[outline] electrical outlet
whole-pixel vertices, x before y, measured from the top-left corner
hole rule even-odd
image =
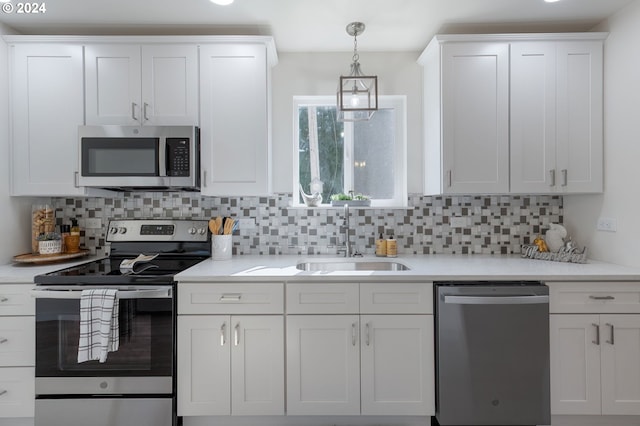
[[[616,232],[617,230],[617,222],[615,218],[608,218],[602,217],[598,219],[597,224],[597,230],[611,232]]]
[[[86,218],[85,221],[85,228],[90,229],[98,229],[102,228],[102,220],[99,218]]]
[[[239,229],[248,230],[252,230],[256,228],[256,223],[254,218],[247,218],[243,219],[239,219],[239,226],[238,224]]]

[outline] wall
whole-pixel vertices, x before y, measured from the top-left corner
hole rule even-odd
[[[9,196],[10,190],[10,178],[9,171],[10,167],[9,148],[9,98],[8,75],[8,53],[6,44],[0,37],[0,175],[0,236],[2,236],[0,246],[0,264],[9,263],[14,255],[31,251],[30,238],[30,207],[32,199],[13,198]],[[0,36],[15,33],[0,22]]]
[[[611,32],[605,43],[604,88],[604,105],[605,187],[604,194],[589,196],[565,196],[565,223],[572,234],[589,247],[591,258],[630,266],[640,266],[640,258],[638,254],[638,243],[640,239],[640,221],[637,213],[640,209],[640,198],[636,184],[640,179],[640,145],[638,138],[640,131],[640,51],[637,47],[640,42],[640,0],[636,0],[603,23],[597,30]],[[596,231],[597,217],[608,217],[617,219],[617,233]]]
[[[293,144],[293,96],[328,95],[332,96],[336,93],[339,75],[348,75],[353,53],[337,53],[279,53],[279,64],[273,68],[272,82],[273,86],[273,188],[276,193],[289,192],[293,191]],[[379,95],[407,95],[407,111],[408,193],[422,193],[422,79],[422,68],[416,61],[420,52],[361,52],[360,63],[364,73],[378,75]]]

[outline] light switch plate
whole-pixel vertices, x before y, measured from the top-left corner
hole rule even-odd
[[[598,219],[596,228],[601,231],[614,232],[618,231],[617,230],[617,220],[614,218],[610,218],[602,217]]]

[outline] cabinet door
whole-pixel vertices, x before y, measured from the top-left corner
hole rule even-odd
[[[434,378],[433,315],[370,315],[361,317],[361,353],[362,415],[435,415],[434,396],[435,382]]]
[[[141,116],[143,124],[156,125],[198,125],[198,58],[197,45],[150,45],[142,47],[142,112]]]
[[[359,320],[357,315],[328,315],[306,316],[293,315],[287,317],[287,415],[360,415],[360,405]]]
[[[551,399],[551,415],[597,415],[601,414],[600,371],[601,356],[600,348],[604,343],[604,336],[601,332],[599,315],[550,315]]]
[[[35,318],[32,316],[22,316],[20,317],[1,317],[0,322],[0,367],[9,366],[13,367],[22,366],[31,366],[35,365]]]
[[[556,168],[556,45],[552,42],[519,42],[511,44],[511,120],[510,124],[511,142],[511,193],[547,193],[555,191],[559,183]]]
[[[603,42],[577,41],[576,42],[557,42],[557,139],[558,177],[561,190],[568,193],[603,192]]]
[[[78,169],[78,126],[84,124],[83,99],[83,51],[81,46],[67,45],[18,44],[12,47],[12,75],[11,102],[12,108],[11,159],[11,195],[56,196],[84,195],[84,190],[76,186],[76,176]]]
[[[0,368],[0,423],[2,418],[18,418],[33,417],[35,412],[35,369],[32,367],[21,367],[19,368]],[[10,423],[5,423],[13,425],[17,423],[13,421]]]
[[[602,415],[640,415],[640,315],[601,315],[602,345]]]
[[[178,416],[230,415],[230,355],[232,342],[230,340],[230,316],[193,316],[178,316],[178,322],[177,339],[178,343],[177,374]]]
[[[232,387],[232,406],[231,411],[233,415],[284,415],[284,397],[285,393],[284,384],[285,377],[284,370],[284,320],[282,316],[232,316],[233,335],[232,340],[233,345],[231,363]]]
[[[452,43],[442,46],[442,80],[443,132],[442,136],[443,152],[444,193],[506,193],[509,189],[509,43]]]
[[[264,45],[221,44],[219,45],[203,45],[200,49],[201,124],[202,182],[201,191],[203,195],[267,195],[270,191],[270,129],[268,125],[268,79],[266,57],[266,49]]]
[[[142,111],[140,99],[141,93],[141,54],[139,45],[87,45],[85,49],[86,97],[86,124],[91,125],[142,125],[141,115]]]

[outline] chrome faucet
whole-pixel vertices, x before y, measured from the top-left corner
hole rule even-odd
[[[349,208],[348,204],[344,204],[344,225],[340,228],[342,233],[344,231],[344,246],[338,249],[336,253],[340,254],[344,253],[344,257],[362,257],[362,254],[356,250],[352,248],[350,240],[350,227]]]

